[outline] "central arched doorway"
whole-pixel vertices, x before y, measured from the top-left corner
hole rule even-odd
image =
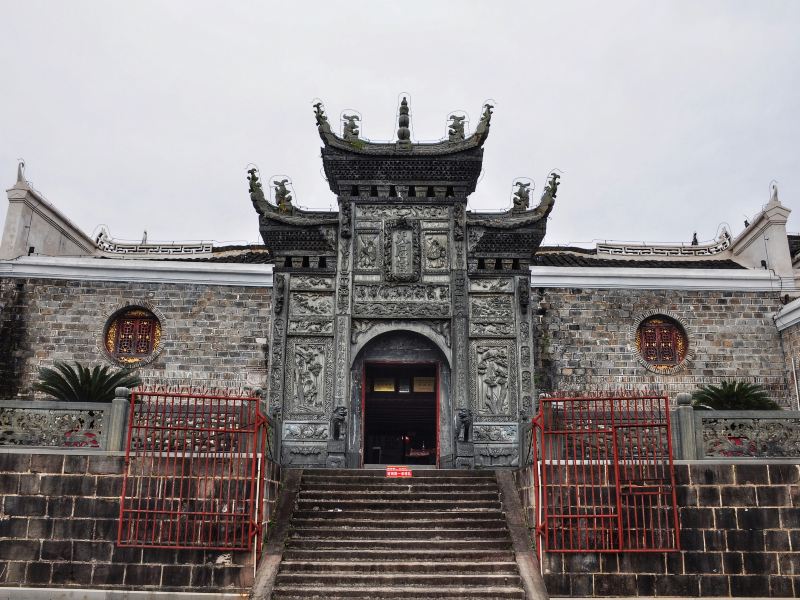
[[[353,466],[371,467],[390,464],[425,466],[432,468],[452,465],[452,413],[450,405],[450,371],[448,359],[437,345],[422,334],[403,330],[394,330],[377,335],[363,346],[356,356],[351,369],[354,424],[349,463]]]

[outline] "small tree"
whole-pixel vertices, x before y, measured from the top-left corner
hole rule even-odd
[[[693,395],[693,405],[694,409],[733,410],[778,410],[782,409],[777,403],[770,399],[768,393],[761,385],[738,381],[724,381],[717,385],[709,385],[701,386]]]
[[[101,366],[97,365],[90,369],[77,362],[72,365],[65,362],[57,361],[52,368],[42,367],[39,372],[39,381],[33,386],[34,390],[43,392],[61,401],[72,402],[112,402],[116,387],[133,387],[141,385],[141,380],[137,375],[125,370],[111,371],[108,366]]]

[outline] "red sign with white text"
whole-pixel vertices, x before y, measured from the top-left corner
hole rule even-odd
[[[412,477],[412,471],[409,467],[403,466],[386,466],[386,477],[390,478],[407,477]]]

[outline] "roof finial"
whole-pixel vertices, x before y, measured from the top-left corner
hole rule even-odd
[[[27,184],[24,174],[25,166],[25,162],[23,158],[19,158],[17,177],[17,184]]]
[[[404,96],[401,102],[399,113],[398,125],[399,125],[397,134],[400,145],[406,146],[410,144],[410,131],[409,127],[410,123],[409,111],[407,98]]]
[[[772,193],[771,191],[770,203],[780,204],[779,198],[778,197],[778,193],[777,182],[773,181],[771,185]]]

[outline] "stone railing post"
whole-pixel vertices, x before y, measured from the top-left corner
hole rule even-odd
[[[692,397],[690,393],[679,393],[677,396],[677,407],[671,410],[671,420],[674,458],[684,460],[695,460],[697,456],[695,433],[694,409],[691,405]]]
[[[131,389],[123,387],[119,387],[115,389],[115,397],[112,401],[112,405],[107,426],[106,441],[106,450],[113,451],[119,451],[124,449],[125,445],[125,438],[127,430],[127,424],[130,408]]]

